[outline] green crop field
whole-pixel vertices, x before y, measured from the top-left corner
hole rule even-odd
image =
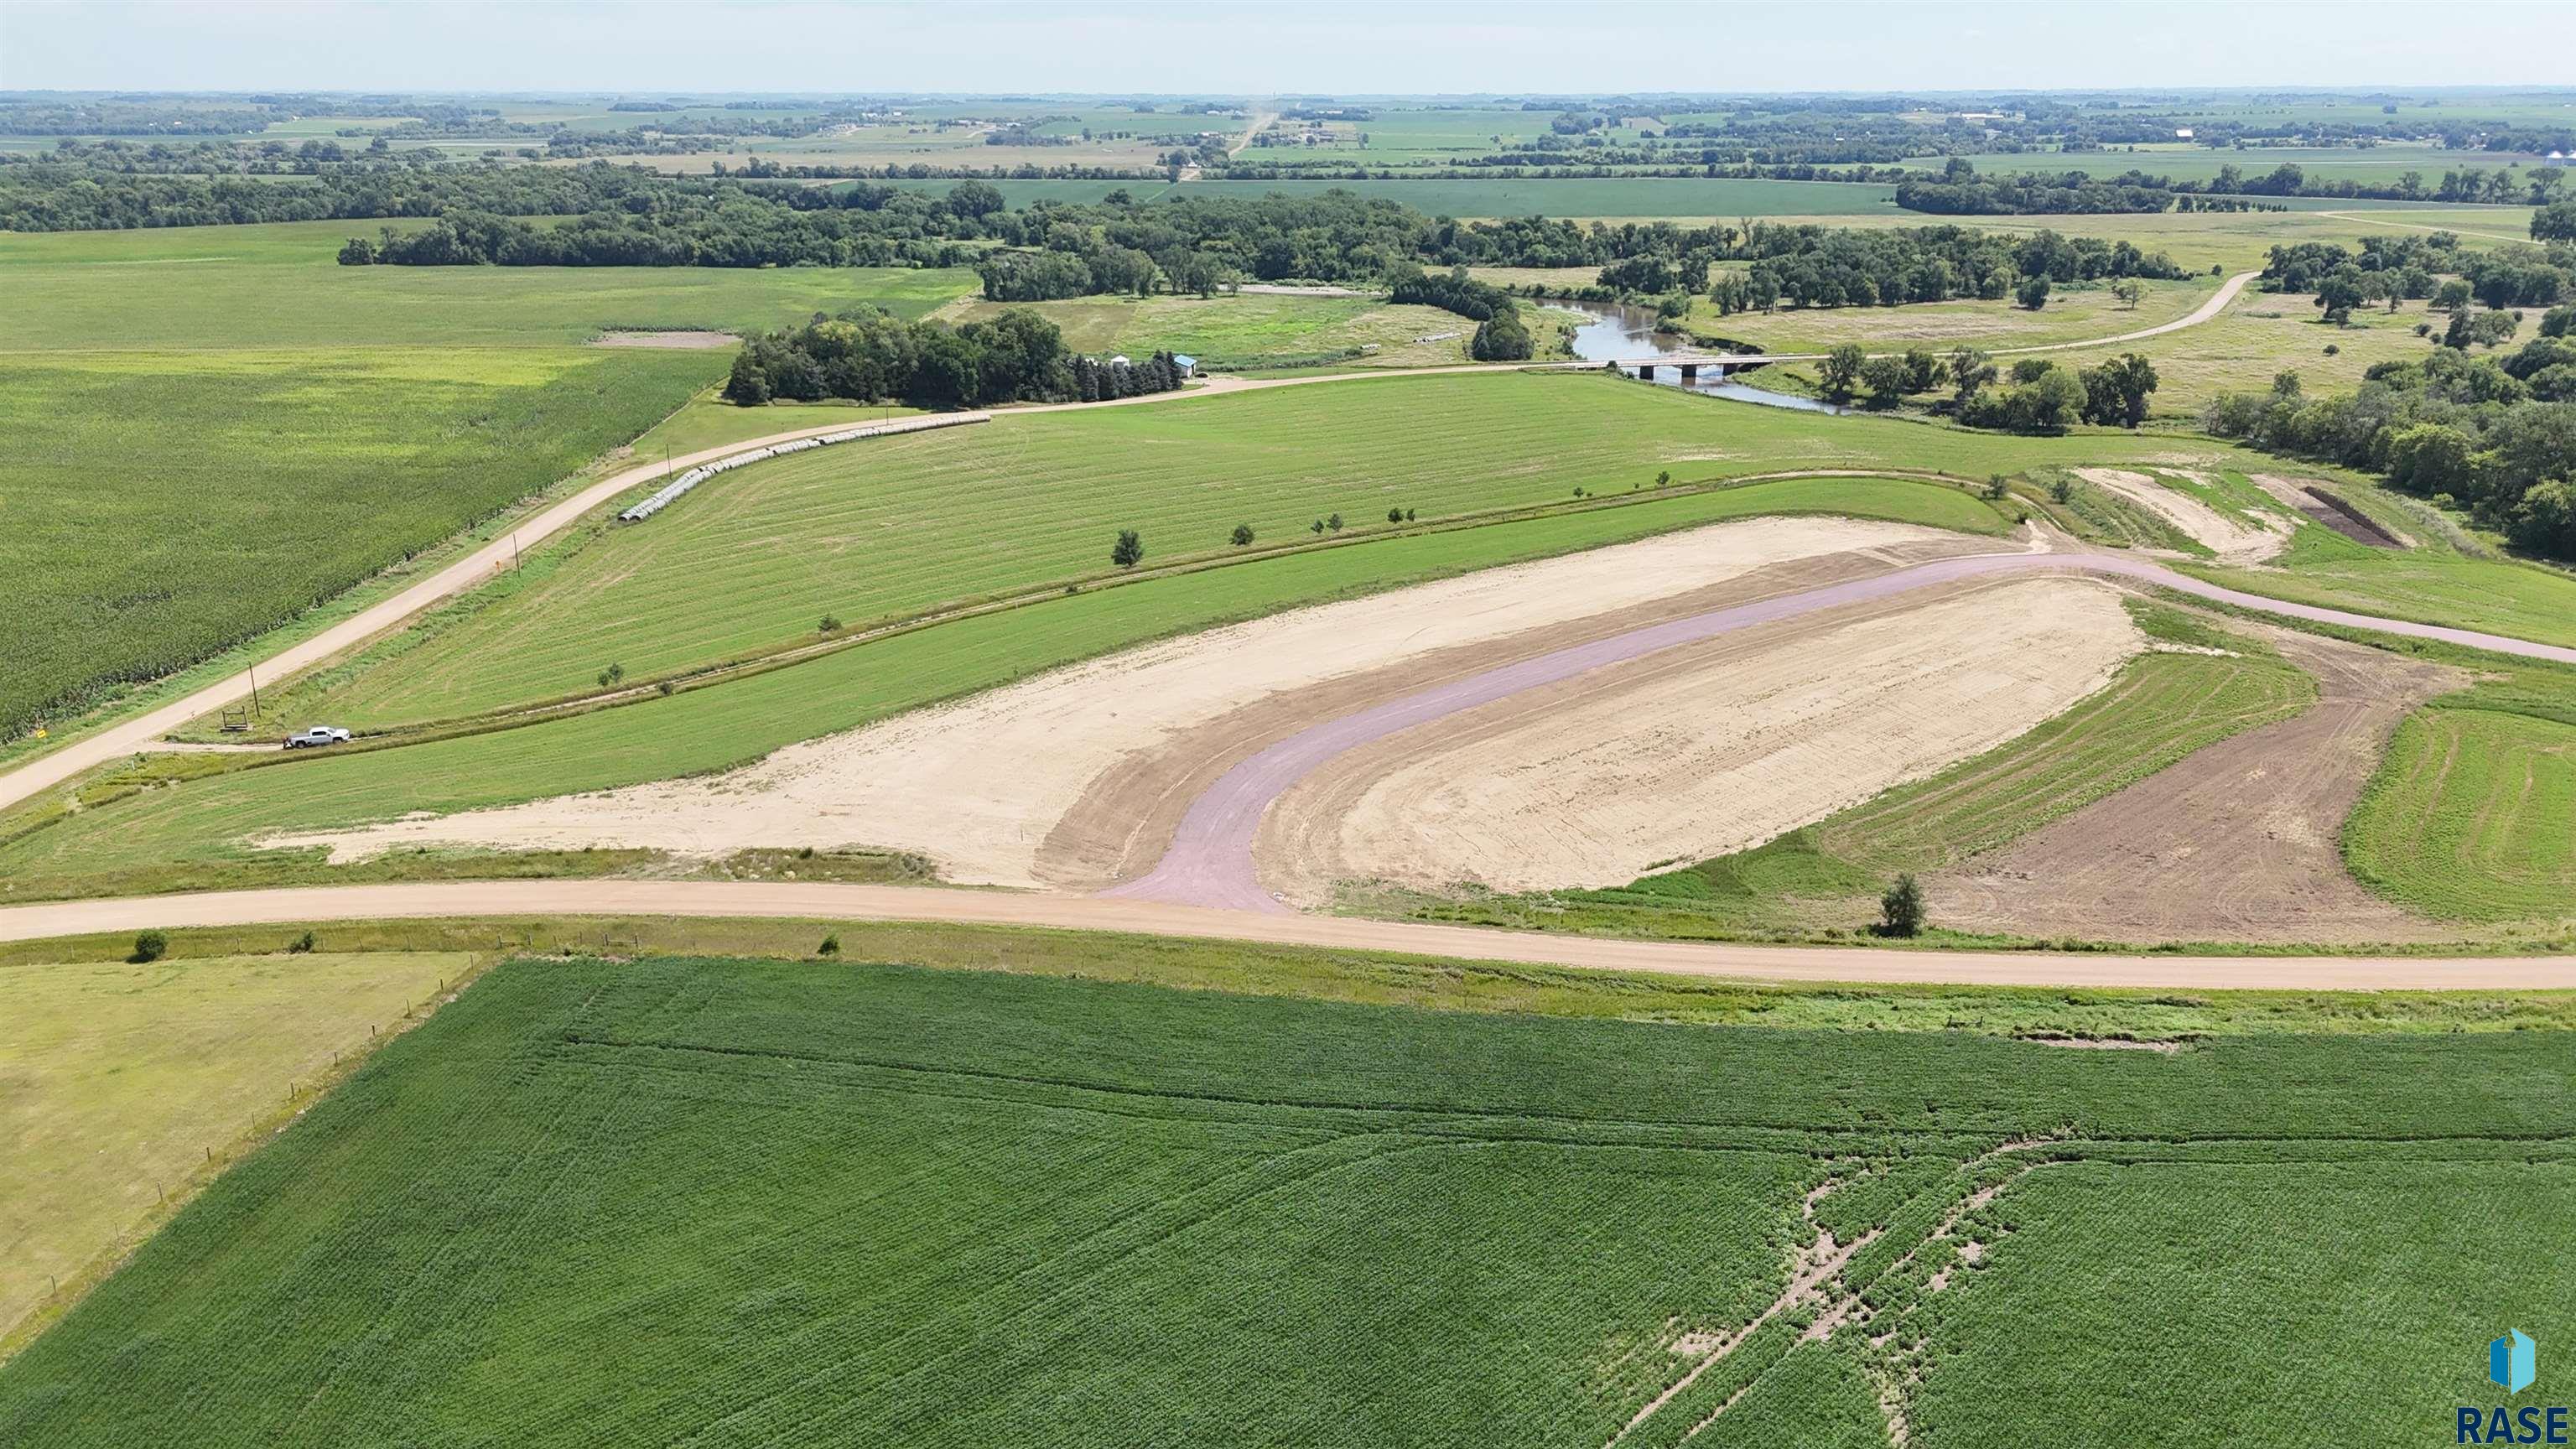
[[[1391,199],[1431,215],[1455,217],[1741,217],[1837,218],[1856,215],[1910,215],[1895,208],[1893,186],[1834,182],[1677,178],[1575,178],[1559,179],[1203,181],[1176,186],[1157,197],[1165,201],[1200,196],[1314,195],[1337,187],[1367,198]]]
[[[0,335],[0,421],[13,440],[0,470],[0,605],[16,626],[0,659],[0,736],[78,708],[108,686],[174,670],[256,633],[575,471],[646,430],[724,372],[726,354],[585,346],[607,328],[753,328],[874,299],[916,316],[972,286],[965,274],[921,271],[338,267],[338,240],[376,224],[298,223],[0,237],[0,285],[11,299]]]
[[[1368,527],[1396,505],[1429,517],[1626,491],[1668,468],[1684,482],[1798,468],[1934,467],[1972,478],[2061,460],[2100,462],[2174,450],[2171,439],[2018,439],[1877,420],[1823,418],[1694,398],[1590,374],[1483,374],[1332,383],[1107,410],[1008,417],[975,427],[816,452],[729,476],[643,526],[591,532],[487,596],[463,601],[381,652],[386,664],[347,671],[310,704],[369,724],[440,718],[584,689],[612,661],[637,680],[807,636],[826,613],[854,626],[955,600],[1058,583],[1103,571],[1116,529],[1141,529],[1151,563],[1222,553],[1237,521],[1274,543],[1335,512]]]
[[[1947,1032],[1815,1032],[1422,1011],[952,970],[666,959],[523,961],[496,968],[207,1192],[48,1334],[0,1369],[0,1434],[20,1445],[437,1442],[795,1444],[1315,1443],[1714,1444],[1992,1445],[2202,1443],[2218,1400],[2233,1442],[2353,1442],[2485,1400],[2483,1343],[2505,1322],[2548,1342],[2570,1329],[2564,1296],[2527,1254],[2576,1230],[2570,1114],[2557,1035],[2217,1038],[2176,1054],[2080,1050]],[[1833,1247],[1814,1300],[1781,1302],[1820,1231]]]
[[[2389,753],[2345,828],[2344,853],[2356,876],[2396,899],[2435,916],[2482,922],[2534,922],[2546,927],[2576,919],[2576,754],[2576,671],[2526,667],[2420,708],[2400,726]]]
[[[548,723],[376,752],[327,756],[139,791],[114,777],[82,791],[87,809],[29,830],[39,804],[0,820],[0,901],[314,878],[355,880],[438,873],[572,874],[633,868],[633,853],[603,852],[457,862],[438,856],[398,855],[361,867],[324,868],[318,851],[254,849],[246,839],[283,830],[390,817],[410,809],[451,810],[640,782],[728,766],[781,747],[1133,644],[1295,606],[1726,519],[1781,513],[1840,514],[1997,532],[2005,520],[1965,491],[1924,483],[1842,478],[1773,482],[1467,529],[1396,536],[1081,592],[871,642],[779,670]]]
[[[977,303],[954,313],[965,318],[988,317],[1011,305],[1034,310],[1059,326],[1069,349],[1103,356],[1125,353],[1139,358],[1166,349],[1195,357],[1202,370],[1237,370],[1295,364],[1320,364],[1335,369],[1448,365],[1468,362],[1468,339],[1477,324],[1452,313],[1421,305],[1394,306],[1370,297],[1256,295],[1107,297],[1015,304]]]
[[[1854,928],[1870,920],[1876,894],[1896,872],[1927,871],[1993,849],[2137,781],[2220,739],[2296,714],[2314,702],[2316,686],[2306,674],[2240,636],[2220,634],[2169,608],[2133,605],[2133,612],[2154,636],[2237,651],[2236,657],[2172,653],[2145,654],[2129,663],[2109,686],[2006,744],[1754,849],[1660,873],[1614,889],[1396,902],[1410,914],[1433,919],[1668,937],[1719,936],[1824,925]]]

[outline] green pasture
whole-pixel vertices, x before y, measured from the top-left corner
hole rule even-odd
[[[1591,374],[1459,374],[1318,384],[1131,407],[1004,417],[982,425],[823,450],[728,475],[642,526],[588,530],[497,588],[451,606],[373,664],[363,661],[310,703],[356,725],[440,718],[583,690],[612,662],[638,680],[809,636],[826,613],[854,627],[963,599],[1046,586],[1104,572],[1117,530],[1139,529],[1151,564],[1230,554],[1229,531],[1245,522],[1267,543],[1310,536],[1312,523],[1338,513],[1352,529],[1380,529],[1391,506],[1431,518],[1629,491],[1666,471],[1685,482],[1806,468],[1936,468],[1969,478],[2061,461],[2102,462],[2175,451],[2173,440],[2105,436],[2030,440],[1873,419],[1827,418],[1711,401]]]
[[[1166,349],[1195,357],[1202,370],[1238,370],[1309,363],[1334,369],[1450,365],[1468,362],[1468,341],[1476,323],[1432,306],[1392,305],[1372,297],[1305,296],[1253,293],[1212,296],[1103,296],[1035,303],[975,303],[952,314],[965,318],[989,317],[1011,306],[1032,309],[1058,325],[1069,348],[1099,356],[1126,354],[1139,358]]]
[[[644,431],[724,373],[725,352],[593,348],[586,341],[608,328],[752,329],[873,300],[917,316],[972,287],[970,275],[940,271],[339,267],[339,240],[375,227],[333,222],[0,237],[0,419],[13,443],[0,464],[0,510],[17,523],[0,531],[0,606],[20,625],[0,660],[0,734],[76,711],[111,685],[173,671],[264,630],[576,471]]]
[[[22,1445],[437,1442],[967,1445],[1510,1442],[1514,1445],[1886,1443],[1893,1423],[1926,1445],[2102,1444],[2203,1443],[2214,1411],[2241,1443],[2371,1440],[2484,1400],[2483,1343],[2505,1322],[2546,1341],[2569,1331],[2564,1297],[2523,1259],[2570,1232],[2570,1114],[2555,1035],[2214,1038],[2167,1057],[1936,1032],[1824,1032],[1432,1011],[914,967],[651,958],[520,960],[491,971],[207,1191],[51,1331],[0,1369],[0,1431]],[[1769,1313],[1820,1228],[1854,1247],[1811,1302]],[[1834,1326],[1822,1313],[1857,1297],[1872,1317]]]
[[[361,880],[428,874],[565,874],[625,870],[637,863],[620,852],[459,861],[439,855],[396,854],[362,866],[326,867],[318,851],[261,849],[246,842],[275,833],[382,819],[416,809],[444,812],[727,768],[782,747],[1130,645],[1316,602],[1732,518],[1795,512],[1879,518],[1997,532],[2006,520],[1966,491],[1904,480],[1832,479],[1771,482],[1465,529],[1403,535],[1061,595],[1017,609],[958,620],[841,650],[782,669],[551,722],[379,751],[313,757],[259,756],[255,767],[160,788],[138,788],[141,779],[200,774],[224,757],[163,756],[82,790],[83,810],[41,825],[48,804],[35,801],[0,821],[0,900],[313,879]]]
[[[2483,922],[2561,924],[2576,917],[2576,671],[2527,666],[2434,701],[2403,721],[2385,759],[2347,824],[2342,844],[2355,876],[2395,899],[2437,917]]]

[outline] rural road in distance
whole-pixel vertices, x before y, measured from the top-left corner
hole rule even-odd
[[[1134,900],[911,886],[660,880],[522,881],[295,888],[68,902],[0,908],[0,940],[32,940],[75,934],[197,927],[422,918],[603,916],[910,921],[1105,931],[1336,949],[1396,952],[1449,959],[1775,981],[2219,990],[2576,989],[2576,957],[2297,957],[1950,951],[1890,948],[1775,946],[1628,940],[1434,924],[1235,911]]]

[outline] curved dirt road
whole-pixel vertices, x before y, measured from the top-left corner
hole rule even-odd
[[[749,882],[605,880],[423,883],[193,894],[0,908],[0,941],[141,929],[461,917],[600,916],[918,921],[1102,931],[1412,954],[1439,958],[1775,981],[2121,987],[2156,989],[2523,990],[2576,988],[2576,957],[2220,957],[1934,951],[1860,947],[1794,947],[1624,940],[1418,923],[1230,911],[1143,901],[921,887]]]
[[[1167,851],[1153,871],[1104,893],[1109,896],[1253,912],[1289,913],[1258,881],[1252,852],[1259,822],[1283,793],[1336,756],[1429,721],[1661,650],[1824,609],[1886,597],[1946,581],[2017,572],[2079,572],[2127,578],[2266,613],[2459,644],[2522,657],[2576,663],[2573,649],[2268,599],[2203,582],[2142,559],[2105,554],[2016,552],[1952,558],[1704,613],[1556,651],[1455,680],[1321,723],[1274,742],[1230,768],[1189,805]]]

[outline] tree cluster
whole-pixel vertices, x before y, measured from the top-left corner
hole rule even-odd
[[[1169,353],[1159,353],[1139,365],[1068,356],[1057,326],[1027,309],[1012,308],[991,319],[952,326],[936,321],[904,322],[879,309],[857,309],[789,331],[775,331],[746,343],[733,365],[723,394],[728,401],[751,407],[774,400],[811,401],[833,398],[934,408],[981,406],[1017,402],[1090,401],[1170,390],[1180,386],[1183,375]]]
[[[2543,322],[2543,334],[2506,358],[2438,348],[2420,361],[2377,363],[2352,394],[2311,398],[2293,372],[2280,375],[2270,392],[2224,394],[2202,416],[2205,430],[2264,449],[2386,474],[2395,487],[2467,510],[2478,525],[2502,531],[2519,547],[2545,556],[2576,561],[2576,409],[2576,305],[2555,310]]]
[[[1891,305],[1968,298],[1994,300],[2013,294],[2026,280],[2067,283],[2108,278],[2177,279],[2185,274],[2162,253],[2142,253],[2132,242],[2064,237],[2050,230],[2015,239],[1955,226],[1866,230],[1756,223],[1731,250],[1754,256],[1752,267],[1720,275],[1710,294],[1721,314],[1795,307]]]

